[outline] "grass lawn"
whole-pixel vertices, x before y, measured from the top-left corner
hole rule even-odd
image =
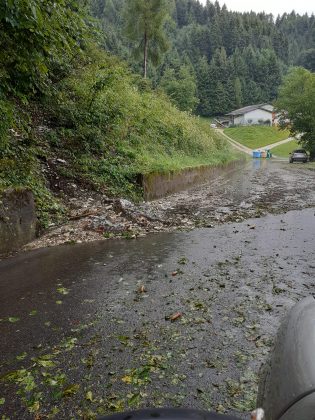
[[[294,141],[278,146],[272,149],[271,150],[272,154],[276,156],[289,158],[289,153],[290,153],[294,150],[302,147],[294,140]]]
[[[272,144],[285,139],[290,136],[289,131],[284,130],[280,130],[275,127],[265,126],[241,126],[239,127],[228,128],[224,130],[224,133],[233,139],[246,146],[252,149],[256,149],[267,145]]]

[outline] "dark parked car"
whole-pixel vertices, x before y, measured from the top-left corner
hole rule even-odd
[[[308,156],[306,151],[302,149],[298,149],[296,150],[295,150],[291,153],[290,154],[289,161],[290,163],[297,162],[301,162],[306,163],[308,160]]]

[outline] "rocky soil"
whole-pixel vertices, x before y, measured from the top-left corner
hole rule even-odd
[[[76,185],[72,183],[59,186],[59,194],[64,191],[63,197],[68,213],[68,221],[61,226],[51,226],[43,236],[26,246],[25,250],[57,245],[64,243],[78,243],[109,239],[114,237],[130,239],[143,236],[151,232],[172,231],[180,229],[188,230],[198,227],[209,227],[228,222],[241,221],[250,217],[259,217],[268,213],[283,213],[290,210],[296,210],[315,205],[315,192],[314,188],[315,170],[310,166],[305,167],[301,164],[290,165],[284,161],[255,161],[247,162],[243,167],[226,173],[210,183],[197,186],[191,189],[151,202],[135,204],[123,199],[112,199]]]

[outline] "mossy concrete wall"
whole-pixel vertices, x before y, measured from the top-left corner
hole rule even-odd
[[[17,250],[25,244],[31,241],[35,238],[37,230],[37,220],[33,195],[28,189],[16,190],[10,189],[0,193],[0,254],[5,254]]]
[[[208,182],[215,178],[224,172],[235,168],[245,162],[245,159],[240,159],[224,164],[213,166],[203,166],[192,168],[188,168],[178,171],[172,171],[164,173],[150,173],[142,176],[142,184],[144,191],[144,198],[148,201],[166,196],[189,188],[199,183]]]

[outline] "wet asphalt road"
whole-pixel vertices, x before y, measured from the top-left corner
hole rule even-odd
[[[202,185],[198,185],[189,190],[178,193],[143,205],[143,210],[152,216],[164,221],[168,221],[172,226],[192,226],[203,227],[211,224],[215,225],[228,222],[238,222],[251,217],[257,217],[272,213],[279,214],[292,210],[296,210],[315,206],[315,170],[303,164],[289,164],[286,160],[275,159],[269,161],[265,159],[251,159],[241,167],[226,172],[210,182]]]
[[[97,415],[129,408],[153,406],[180,406],[200,408],[236,414],[243,418],[255,404],[258,369],[268,352],[281,318],[293,303],[315,291],[315,224],[314,207],[277,216],[271,215],[238,223],[229,223],[210,229],[196,229],[190,232],[161,233],[134,240],[120,240],[78,245],[69,245],[29,252],[0,262],[0,355],[0,414],[12,419],[55,418],[93,418]],[[173,322],[166,318],[178,312],[182,315]]]
[[[276,162],[257,167],[255,162],[246,165],[243,170],[222,177],[209,186],[195,187],[191,192],[178,194],[149,204],[152,210],[167,216],[190,217],[194,220],[217,221],[222,224],[209,229],[202,228],[187,232],[160,233],[133,240],[119,240],[41,249],[0,261],[0,417],[15,419],[43,419],[94,418],[98,415],[131,408],[154,406],[191,407],[236,414],[241,418],[248,418],[248,412],[255,406],[258,370],[269,351],[275,331],[287,309],[304,296],[315,293],[315,209],[314,172],[297,165],[291,166]],[[244,220],[248,216],[261,216],[267,212],[279,214]]]

